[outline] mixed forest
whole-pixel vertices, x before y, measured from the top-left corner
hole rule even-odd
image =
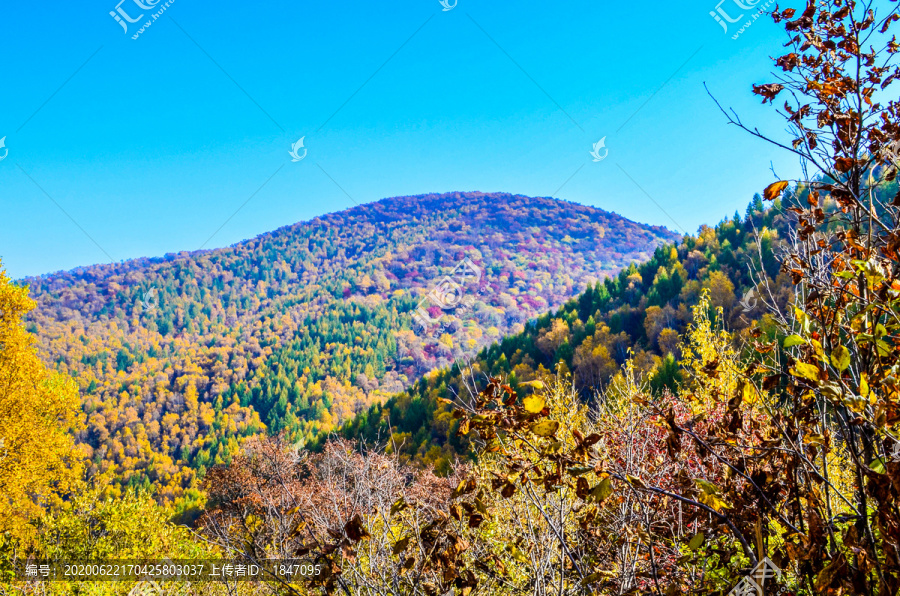
[[[42,357],[52,368],[76,380],[86,421],[76,441],[90,451],[90,473],[111,473],[121,486],[153,487],[159,496],[196,505],[200,479],[211,466],[228,462],[246,436],[285,431],[295,440],[308,441],[341,425],[359,412],[409,386],[428,371],[444,366],[522,328],[530,319],[556,307],[589,284],[652,254],[655,247],[676,237],[668,230],[640,225],[611,213],[553,199],[482,193],[457,193],[388,199],[284,228],[228,248],[85,268],[22,281],[38,305],[28,316],[27,329],[39,338]],[[481,269],[481,280],[464,288],[469,304],[458,316],[449,310],[440,326],[417,327],[413,316],[422,300],[436,318],[442,311],[426,295],[465,258]]]
[[[406,391],[346,422],[339,431],[344,438],[369,442],[385,442],[419,464],[447,472],[454,461],[467,456],[470,448],[467,433],[459,433],[460,420],[454,417],[455,398],[466,393],[465,385],[472,375],[484,382],[491,376],[501,376],[517,391],[528,391],[528,384],[551,374],[570,375],[575,389],[587,404],[605,388],[629,361],[656,392],[673,391],[684,381],[679,364],[682,338],[694,319],[693,310],[705,294],[712,309],[720,309],[724,324],[740,337],[765,314],[767,303],[784,309],[792,297],[790,274],[781,271],[777,256],[790,232],[790,207],[802,204],[808,195],[808,187],[788,189],[784,196],[765,207],[761,195],[754,197],[743,217],[737,213],[713,227],[702,226],[697,235],[684,238],[680,243],[660,246],[650,259],[597,282],[557,310],[530,321],[521,333],[506,337],[479,352],[477,356],[428,373]]]

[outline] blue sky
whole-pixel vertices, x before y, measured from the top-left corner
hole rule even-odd
[[[505,3],[463,0],[446,12],[437,0],[396,0],[390,3],[257,2],[176,0],[136,39],[131,38],[166,0],[145,11],[133,0],[118,5],[128,17],[145,16],[126,33],[110,14],[119,0],[89,0],[78,3],[6,3],[0,6],[0,29],[7,58],[0,63],[0,137],[6,136],[0,168],[0,260],[13,278],[110,261],[228,245],[287,224],[390,196],[449,191],[499,191],[557,197],[614,211],[635,220],[691,232],[745,207],[753,195],[773,180],[770,160],[781,178],[796,172],[795,160],[728,125],[702,87],[705,81],[718,98],[764,131],[779,135],[784,125],[750,93],[750,84],[765,82],[785,35],[764,17],[733,39],[739,25],[751,16],[731,0],[719,5],[730,16],[746,15],[726,34],[711,16],[716,1],[645,4],[576,0],[559,5],[529,0]],[[307,158],[293,163],[287,151],[303,136]],[[595,163],[588,151],[604,136],[609,154]]]

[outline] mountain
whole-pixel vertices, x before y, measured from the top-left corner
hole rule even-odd
[[[606,211],[557,200],[506,194],[452,193],[392,198],[289,226],[227,248],[89,267],[24,280],[38,305],[26,325],[38,338],[43,359],[58,370],[75,378],[82,393],[86,427],[76,437],[90,452],[94,472],[110,470],[123,484],[155,486],[161,499],[198,498],[196,479],[211,465],[229,460],[243,438],[263,431],[288,433],[293,439],[310,440],[406,388],[429,370],[445,367],[510,334],[521,333],[531,319],[560,306],[577,293],[633,263],[650,259],[657,247],[678,237],[664,228],[641,225]]]
[[[680,343],[692,318],[691,308],[698,303],[703,292],[708,292],[711,306],[722,309],[722,322],[732,331],[744,331],[762,311],[761,299],[785,307],[793,293],[790,277],[781,271],[776,255],[788,234],[790,222],[783,207],[801,205],[808,195],[789,191],[768,210],[757,194],[743,218],[737,214],[714,227],[703,226],[697,234],[657,248],[652,257],[592,285],[552,313],[547,313],[528,323],[522,331],[484,349],[472,360],[431,372],[416,384],[382,404],[376,404],[343,425],[340,434],[349,439],[386,443],[389,452],[396,448],[422,466],[445,472],[456,458],[465,456],[470,448],[466,437],[456,436],[459,425],[450,402],[468,393],[464,383],[483,383],[487,376],[501,376],[522,395],[531,391],[525,383],[554,372],[570,375],[575,387],[588,402],[618,374],[629,358],[655,391],[667,386],[674,391],[682,376],[676,363],[680,356]],[[766,297],[760,296],[757,287],[769,287]]]

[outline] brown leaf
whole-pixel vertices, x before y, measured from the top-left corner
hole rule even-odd
[[[576,490],[575,492],[577,497],[582,500],[586,500],[588,497],[590,491],[590,487],[587,481],[584,477],[579,477],[576,483]]]
[[[780,67],[785,71],[789,72],[799,65],[799,56],[795,53],[791,53],[781,57],[776,60],[776,64]]]
[[[835,166],[836,170],[842,173],[848,172],[853,166],[855,162],[853,159],[845,157],[840,157],[835,160]]]
[[[586,437],[583,441],[583,444],[586,448],[593,445],[600,441],[601,438],[599,434],[593,433]]]
[[[827,588],[831,587],[835,577],[847,566],[843,554],[839,554],[831,563],[820,572],[815,582],[816,593],[825,593]]]
[[[769,83],[771,84],[757,85],[753,85],[753,93],[763,96],[763,103],[772,102],[777,95],[784,89],[783,85],[775,83]]]
[[[359,514],[356,514],[344,527],[344,531],[349,539],[354,542],[358,542],[364,538],[371,536],[364,527],[363,522]]]
[[[404,551],[407,547],[409,543],[410,537],[406,537],[397,541],[393,548],[393,554],[397,555]]]

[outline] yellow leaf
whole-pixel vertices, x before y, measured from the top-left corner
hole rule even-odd
[[[523,405],[526,411],[530,413],[535,414],[540,412],[544,409],[545,405],[545,400],[541,397],[537,395],[533,395],[523,399]]]
[[[787,348],[805,343],[803,338],[800,336],[795,334],[789,336],[785,338],[783,346],[785,348]]]
[[[646,489],[646,485],[640,478],[630,475],[626,475],[627,480],[634,486],[638,488]]]
[[[742,398],[745,403],[752,404],[756,403],[757,394],[754,386],[750,382],[745,382],[742,387]]]
[[[701,479],[695,479],[695,482],[704,494],[711,495],[717,494],[720,489],[714,484],[705,480]]]
[[[611,478],[606,477],[595,487],[592,490],[590,495],[592,499],[601,504],[612,492]]]
[[[529,428],[536,435],[546,437],[554,435],[559,427],[559,422],[552,420],[544,420],[542,421],[531,424]]]
[[[778,181],[766,187],[764,191],[764,198],[767,200],[774,200],[780,196],[782,192],[786,189],[789,184],[787,181]]]
[[[709,495],[701,494],[698,499],[702,503],[710,507],[715,510],[719,511],[731,508],[731,505],[726,502],[718,497],[714,495]]]
[[[806,379],[815,382],[819,382],[819,370],[817,366],[813,364],[798,362],[795,366],[795,368],[790,371],[792,375]]]
[[[831,357],[831,362],[833,366],[842,372],[849,368],[851,361],[851,356],[849,351],[844,345],[838,345],[832,350]]]

